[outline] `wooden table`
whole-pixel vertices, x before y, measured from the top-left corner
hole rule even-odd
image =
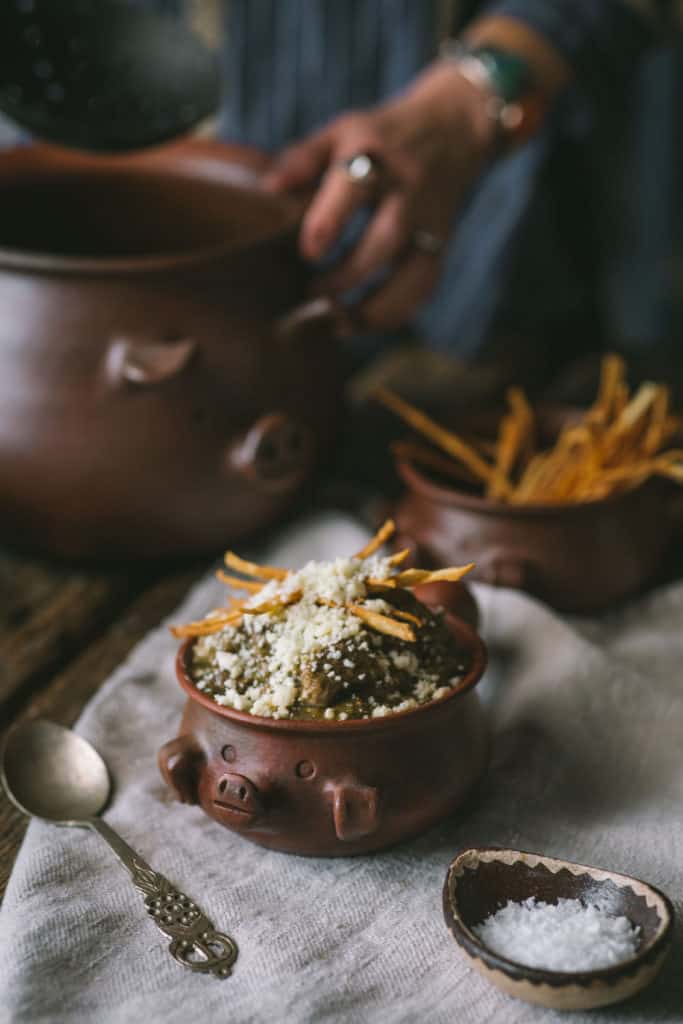
[[[86,702],[137,642],[179,603],[188,588],[208,567],[208,561],[165,568],[132,566],[89,570],[68,568],[35,558],[0,552],[0,739],[12,724],[28,716],[43,715],[68,726],[74,723]],[[3,791],[0,795],[0,897],[4,890],[28,821],[10,804]]]
[[[65,567],[37,558],[0,550],[0,741],[10,725],[26,717],[40,715],[71,726],[91,696],[137,642],[177,606],[190,586],[209,569],[211,558],[190,564],[141,567],[137,565],[86,570]],[[385,515],[399,486],[386,455],[390,439],[396,435],[396,426],[391,417],[363,405],[362,397],[379,384],[386,382],[417,403],[424,401],[426,394],[458,395],[473,404],[492,400],[504,384],[487,370],[466,372],[437,356],[409,347],[395,352],[355,378],[350,389],[352,412],[328,476],[317,482],[305,498],[309,506],[343,508],[373,525]],[[27,822],[0,790],[0,899],[4,891]],[[669,561],[667,577],[683,576],[683,544],[678,559]]]

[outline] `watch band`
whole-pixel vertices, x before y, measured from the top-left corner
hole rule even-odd
[[[446,40],[441,49],[441,54],[444,59],[455,61],[461,74],[479,88],[487,89],[490,94],[488,109],[491,117],[495,120],[499,136],[498,148],[503,151],[513,145],[524,141],[536,131],[547,109],[545,97],[535,88],[534,75],[528,63],[521,55],[509,52],[496,47],[480,46],[470,48],[456,40]]]
[[[479,46],[469,50],[469,55],[480,62],[488,76],[494,89],[501,99],[508,103],[517,101],[534,87],[534,75],[526,59],[517,54],[502,50],[496,47],[484,46]]]

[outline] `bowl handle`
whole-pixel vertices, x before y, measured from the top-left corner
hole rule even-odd
[[[227,453],[227,463],[232,470],[239,473],[262,491],[269,493],[277,493],[290,490],[303,480],[310,469],[314,458],[314,438],[310,428],[294,418],[281,412],[275,412],[260,418],[246,433],[231,443]]]
[[[159,768],[162,776],[175,795],[177,799],[184,803],[197,804],[197,783],[200,765],[203,760],[203,755],[192,736],[182,735],[167,742],[160,749],[157,756]]]
[[[503,549],[498,550],[494,549],[486,553],[485,557],[477,561],[475,573],[478,580],[497,586],[519,589],[528,589],[530,582],[530,563],[526,553]]]
[[[181,374],[191,361],[197,349],[197,342],[187,336],[166,340],[156,340],[145,337],[119,336],[113,339],[107,351],[106,362],[106,376],[112,384],[128,384],[140,386],[148,386],[161,383]]]
[[[344,842],[354,841],[372,833],[377,829],[379,822],[378,806],[379,802],[379,791],[375,788],[364,785],[354,780],[347,780],[328,783],[326,793],[332,804],[332,812],[335,830],[338,839]]]
[[[326,330],[335,336],[342,336],[348,329],[348,316],[340,306],[328,298],[318,297],[302,303],[280,317],[276,324],[276,337],[285,344],[292,344],[309,337],[314,334],[319,335]]]

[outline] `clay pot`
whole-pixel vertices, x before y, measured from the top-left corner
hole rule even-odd
[[[341,387],[332,309],[322,301],[307,302],[308,272],[297,255],[296,236],[301,208],[260,190],[257,177],[266,160],[253,150],[195,141],[124,157],[95,157],[36,146],[5,153],[0,166],[0,526],[4,538],[68,556],[149,556],[212,549],[272,521],[280,515],[331,440],[339,419]]]
[[[421,564],[451,565],[474,560],[476,567],[468,579],[525,590],[561,611],[586,613],[602,610],[638,591],[656,576],[680,526],[682,496],[669,481],[654,480],[638,488],[600,501],[573,505],[508,506],[455,488],[429,478],[412,464],[398,460],[397,469],[408,490],[396,506],[397,546],[411,541]]]
[[[512,506],[489,500],[473,489],[458,488],[444,478],[428,475],[410,462],[396,458],[396,468],[407,489],[393,512],[397,525],[396,545],[411,547],[415,564],[440,566],[475,561],[476,567],[467,579],[525,590],[561,611],[583,613],[600,611],[637,592],[657,575],[683,524],[683,490],[670,482],[656,478],[637,488],[597,501],[571,505]],[[552,445],[563,427],[577,423],[584,413],[580,408],[548,404],[535,408],[540,445]],[[453,425],[456,432],[496,438],[501,411],[484,409]]]
[[[181,801],[197,803],[217,822],[260,845],[297,854],[331,856],[357,854],[382,849],[424,830],[455,810],[485,770],[489,747],[488,732],[475,686],[485,667],[485,647],[475,632],[466,624],[450,616],[447,620],[462,648],[470,654],[470,669],[460,685],[448,696],[419,708],[377,719],[338,721],[280,720],[261,718],[220,706],[193,686],[187,667],[191,641],[183,645],[177,659],[177,678],[188,697],[178,738],[166,743],[158,753],[163,777]]]

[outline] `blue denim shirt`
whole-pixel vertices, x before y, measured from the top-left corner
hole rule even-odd
[[[634,351],[673,345],[682,326],[673,279],[680,228],[680,140],[681,60],[675,47],[647,52],[652,40],[650,26],[627,3],[614,0],[500,0],[483,3],[462,1],[469,17],[492,10],[523,20],[548,37],[576,69],[576,84],[536,138],[484,174],[456,219],[440,285],[417,319],[418,330],[434,346],[468,358],[485,350],[489,338],[502,330],[542,334],[549,345],[561,324],[583,325]],[[434,0],[231,0],[220,5],[223,18],[225,96],[219,135],[276,151],[349,107],[366,107],[400,90],[436,55],[441,4]],[[145,0],[181,14],[184,0]]]

